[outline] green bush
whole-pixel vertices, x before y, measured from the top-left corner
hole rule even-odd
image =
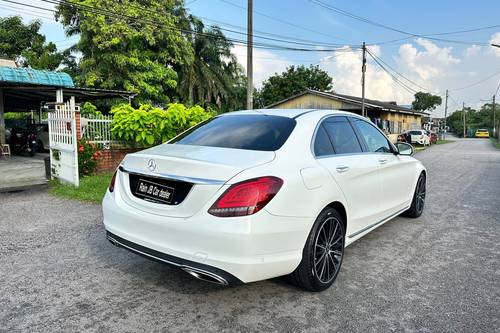
[[[97,108],[95,105],[89,102],[85,102],[82,106],[80,112],[82,116],[92,115],[93,116],[99,116],[103,114],[97,109]]]
[[[129,105],[125,104],[114,107],[111,111],[113,114],[112,133],[117,139],[141,146],[148,146],[160,144],[167,141],[182,132],[200,122],[215,116],[215,112],[211,111],[206,111],[199,106],[194,106],[187,109],[183,104],[175,103],[171,103],[167,110],[151,106],[150,104],[143,104],[137,110]]]

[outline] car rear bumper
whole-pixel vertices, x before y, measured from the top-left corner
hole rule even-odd
[[[264,210],[248,217],[219,218],[208,214],[205,209],[189,218],[172,218],[138,210],[128,205],[108,192],[103,201],[103,221],[110,241],[142,255],[178,266],[186,271],[190,268],[201,270],[221,276],[229,284],[262,280],[291,273],[298,265],[302,257],[302,251],[311,226],[314,221],[306,218],[299,218],[275,216]]]
[[[193,275],[194,272],[196,277],[206,281],[224,285],[235,285],[242,284],[242,281],[229,273],[215,267],[213,267],[196,262],[169,255],[134,243],[120,237],[108,231],[106,233],[107,239],[113,244],[150,259],[170,264],[178,267]]]

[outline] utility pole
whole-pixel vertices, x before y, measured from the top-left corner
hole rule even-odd
[[[466,136],[466,123],[465,108],[465,104],[463,101],[463,106],[462,110],[463,114],[463,138],[467,137]]]
[[[247,11],[247,109],[253,109],[253,0],[248,0]]]
[[[496,95],[493,95],[493,103],[492,107],[493,111],[493,135],[496,139],[496,123],[495,106],[495,101]]]
[[[363,42],[362,49],[362,77],[361,81],[362,87],[362,102],[361,109],[362,107],[361,113],[362,111],[362,116],[365,117],[366,116],[365,107],[365,82],[366,62],[366,46],[365,42]]]
[[[446,90],[445,105],[445,110],[444,127],[443,136],[443,140],[446,140],[446,129],[447,117],[448,99],[448,89]]]

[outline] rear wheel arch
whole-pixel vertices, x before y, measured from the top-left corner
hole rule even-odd
[[[335,209],[340,215],[342,218],[342,220],[344,228],[344,232],[347,233],[347,221],[348,223],[347,215],[347,211],[345,207],[342,203],[338,201],[334,201],[327,205],[323,210],[328,207]]]

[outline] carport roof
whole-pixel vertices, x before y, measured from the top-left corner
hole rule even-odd
[[[62,90],[64,97],[74,96],[78,103],[101,99],[122,98],[127,99],[136,94],[125,91],[100,89],[73,87],[61,87],[45,85],[40,85],[24,84],[0,82],[0,88],[3,92],[4,96],[5,109],[9,111],[25,111],[31,109],[38,109],[42,102],[56,102],[56,90]]]

